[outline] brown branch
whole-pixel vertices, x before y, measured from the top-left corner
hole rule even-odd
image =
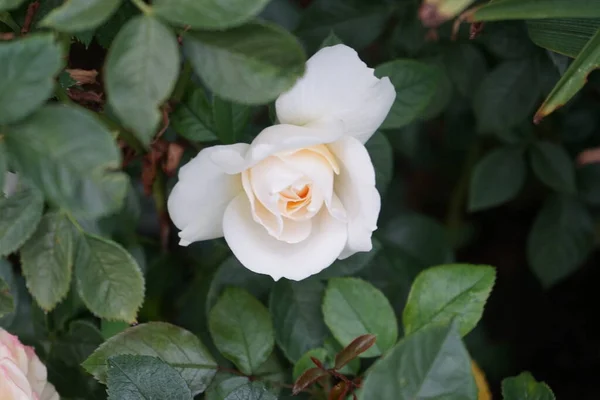
[[[21,34],[24,35],[28,33],[30,29],[35,16],[40,6],[40,2],[36,0],[28,6],[27,11],[25,18],[24,23],[21,30]]]

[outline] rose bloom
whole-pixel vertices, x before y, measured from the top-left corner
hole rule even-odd
[[[33,348],[23,345],[17,337],[0,328],[0,400],[59,400],[59,396],[56,391],[53,385],[47,382],[47,370],[36,355]]]
[[[396,96],[395,89],[387,77],[380,79],[359,58],[355,50],[343,45],[322,48],[307,62],[305,75],[287,92],[282,94],[275,103],[279,124],[265,129],[249,144],[220,145],[204,149],[179,170],[178,182],[168,198],[168,209],[173,222],[179,229],[180,245],[186,246],[193,242],[224,237],[235,256],[247,268],[257,273],[268,274],[275,280],[282,278],[301,280],[328,267],[337,259],[343,259],[357,252],[370,251],[380,209],[380,197],[375,185],[375,172],[365,144],[385,119]]]

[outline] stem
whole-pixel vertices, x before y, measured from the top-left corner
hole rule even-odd
[[[463,166],[460,178],[453,191],[450,202],[447,215],[446,224],[447,227],[450,232],[456,232],[462,224],[462,220],[463,208],[468,192],[471,174],[473,168],[478,158],[479,152],[479,146],[478,142],[474,142],[468,151],[467,157]]]
[[[132,3],[143,13],[147,15],[151,15],[152,13],[152,8],[146,3],[142,0],[131,0]]]
[[[190,62],[186,61],[183,66],[182,70],[177,81],[171,97],[171,100],[175,102],[180,102],[184,95],[192,74],[192,70]]]
[[[77,228],[79,232],[84,233],[84,229],[83,228],[80,224],[71,214],[64,210],[63,211],[63,212],[72,224]]]
[[[8,12],[0,12],[0,22],[2,22],[7,25],[10,29],[12,29],[15,34],[19,34],[21,29]]]
[[[54,94],[57,99],[66,104],[71,104],[73,103],[66,91],[61,85],[57,83],[55,86]]]

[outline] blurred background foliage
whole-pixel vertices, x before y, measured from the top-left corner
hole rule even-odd
[[[234,260],[223,239],[180,247],[164,216],[164,200],[152,185],[173,186],[175,169],[156,172],[148,184],[148,158],[133,157],[124,149],[125,169],[132,181],[122,212],[100,219],[78,220],[86,231],[111,238],[123,245],[141,266],[146,278],[146,298],[137,321],[169,321],[196,333],[206,345],[211,343],[206,316],[225,286],[242,286],[266,305],[275,292],[293,302],[307,293],[322,292],[322,279],[351,275],[366,279],[382,291],[400,316],[415,275],[429,267],[454,261],[496,266],[497,280],[481,324],[465,338],[470,353],[485,372],[495,396],[499,398],[500,379],[527,370],[550,385],[559,399],[596,399],[598,391],[595,377],[600,371],[600,334],[596,322],[600,255],[597,250],[600,202],[600,155],[588,150],[600,147],[600,75],[591,72],[583,89],[556,111],[534,124],[534,115],[582,49],[600,28],[600,18],[538,19],[485,22],[473,36],[470,23],[463,23],[453,38],[453,20],[434,28],[424,27],[419,17],[420,0],[272,0],[258,18],[276,23],[298,37],[309,56],[324,44],[344,43],[354,48],[377,75],[390,77],[399,92],[394,109],[378,133],[366,144],[377,170],[377,185],[384,199],[373,251],[335,264],[307,282],[290,287],[244,269]],[[77,367],[103,341],[129,325],[103,320],[99,330],[75,290],[50,313],[45,313],[30,299],[22,277],[8,263],[19,264],[13,255],[0,263],[0,275],[11,288],[17,311],[1,318],[0,323],[38,347],[47,357],[51,378],[64,398],[102,398],[104,389]],[[181,165],[208,143],[248,141],[271,122],[272,107],[241,105],[209,96],[195,77],[194,84],[185,88],[170,115],[170,125],[162,137],[162,143],[182,145]],[[121,26],[140,11],[126,1],[109,20],[95,30],[75,34],[68,58],[68,68],[102,72],[106,53]],[[24,26],[28,2],[4,18],[0,13],[0,32],[11,32],[10,25]],[[81,85],[70,76],[62,75],[62,87],[101,94],[102,73],[97,81]],[[40,0],[30,30],[41,29],[39,22],[63,0]],[[309,305],[302,317],[307,329],[321,329],[310,314],[321,307]],[[84,99],[79,102],[94,110],[97,104]],[[219,365],[230,365],[227,360],[218,358]],[[305,352],[299,348],[293,359]]]

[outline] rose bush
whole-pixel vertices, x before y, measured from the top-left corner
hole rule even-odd
[[[357,252],[372,250],[371,236],[376,227],[380,206],[380,197],[375,186],[375,172],[365,144],[385,119],[396,96],[395,89],[387,77],[380,79],[359,58],[355,50],[343,45],[322,48],[307,63],[306,74],[289,90],[278,98],[275,105],[279,124],[265,129],[249,144],[220,145],[204,149],[179,171],[179,181],[169,197],[168,207],[171,218],[180,231],[180,244],[186,246],[193,242],[224,236],[232,251],[244,266],[255,272],[270,275],[275,280],[282,278],[301,280],[326,268],[337,258],[346,258]]]
[[[53,385],[47,382],[47,369],[41,362],[35,353],[33,348],[22,344],[17,337],[10,334],[5,330],[0,327],[0,399],[5,400],[58,400],[59,396],[56,391]]]

